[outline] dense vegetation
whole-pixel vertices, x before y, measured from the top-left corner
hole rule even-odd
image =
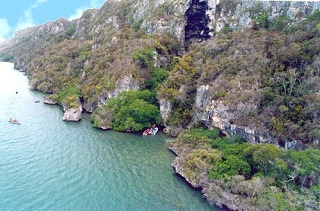
[[[92,116],[93,126],[106,129],[112,129],[120,131],[129,131],[133,132],[137,131],[141,131],[142,129],[149,128],[154,124],[161,125],[163,124],[161,118],[159,108],[156,97],[156,90],[161,83],[168,77],[168,71],[162,68],[153,68],[151,72],[151,80],[146,80],[145,85],[146,89],[143,91],[129,91],[120,93],[118,97],[108,100],[107,104],[104,105],[96,109]],[[139,61],[144,60],[144,56],[141,56],[141,52],[139,52],[140,57]]]
[[[237,195],[237,199],[240,203],[239,207],[255,207],[255,210],[295,210],[314,209],[318,206],[320,185],[318,178],[320,171],[319,165],[320,161],[320,154],[319,150],[313,149],[309,149],[302,151],[289,150],[285,151],[271,144],[264,144],[254,145],[246,143],[241,137],[233,136],[227,138],[220,135],[219,129],[215,128],[211,131],[206,130],[202,128],[195,128],[184,131],[177,139],[170,144],[170,148],[176,148],[180,159],[183,158],[179,168],[184,170],[182,172],[192,184],[209,183],[201,186],[212,187],[205,191],[206,196],[214,201],[220,201],[211,199],[224,192],[224,196],[218,196],[231,200],[235,200],[233,195]]]
[[[148,90],[142,91],[132,91],[124,92],[120,93],[118,97],[108,100],[107,104],[98,108],[92,116],[94,126],[102,128],[111,128],[115,130],[122,131],[128,131],[132,132],[137,131],[141,131],[142,129],[151,127],[154,124],[161,124],[161,119],[160,112],[156,105],[156,99],[154,94]]]

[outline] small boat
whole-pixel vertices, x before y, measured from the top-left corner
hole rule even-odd
[[[143,131],[143,136],[152,135],[156,135],[158,131],[158,127],[155,126],[157,125],[153,125],[151,128],[147,128],[147,129]]]
[[[40,103],[40,100],[36,100],[35,103]]]
[[[13,119],[10,118],[9,122],[15,124],[19,124],[21,123],[17,120]]]

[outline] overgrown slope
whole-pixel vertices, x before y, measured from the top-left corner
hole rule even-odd
[[[320,134],[319,122],[320,118],[320,92],[320,35],[319,26],[320,15],[319,11],[308,19],[299,24],[290,27],[284,26],[279,30],[272,28],[253,29],[243,32],[232,32],[222,33],[208,41],[192,45],[189,50],[183,57],[178,59],[167,81],[163,84],[158,93],[159,98],[164,98],[171,102],[173,110],[167,120],[167,125],[185,128],[189,127],[190,123],[197,123],[194,116],[199,112],[194,105],[196,100],[197,90],[201,85],[208,85],[210,89],[206,99],[208,106],[211,101],[222,102],[234,111],[229,123],[254,129],[270,134],[282,144],[287,140],[299,140],[305,143],[311,143],[319,140]],[[270,24],[277,24],[278,20],[274,20]]]

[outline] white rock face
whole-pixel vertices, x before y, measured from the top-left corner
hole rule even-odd
[[[55,101],[54,101],[47,97],[44,97],[44,102],[45,104],[54,105],[59,103]]]
[[[81,120],[82,106],[80,105],[79,104],[78,108],[70,108],[66,109],[63,116],[63,120],[66,121],[79,121]]]
[[[218,32],[223,29],[223,27],[227,25],[238,30],[243,29],[250,27],[253,20],[252,14],[247,10],[259,4],[264,11],[270,11],[268,16],[272,19],[276,18],[282,15],[285,15],[292,19],[301,20],[301,15],[307,15],[311,14],[316,10],[320,8],[320,1],[273,1],[243,0],[238,3],[231,6],[229,5],[227,6],[223,4],[218,0],[206,0],[208,5],[208,9],[207,14],[210,20],[208,28],[213,29],[213,32]]]
[[[139,82],[134,78],[133,77],[131,73],[130,75],[126,75],[121,78],[117,80],[115,90],[107,94],[107,99],[117,97],[119,93],[126,91],[133,90],[138,90],[140,89]]]
[[[232,108],[220,101],[216,101],[211,99],[210,93],[210,89],[213,89],[208,85],[201,85],[197,90],[195,105],[196,110],[194,114],[196,120],[200,120],[205,122],[210,127],[217,127],[221,129],[224,134],[229,135],[233,135],[233,134],[242,136],[246,140],[251,143],[268,143],[277,144],[277,140],[273,139],[267,134],[262,131],[258,131],[252,128],[239,126],[231,123],[231,120],[236,116],[237,112],[241,112],[241,107],[245,107],[247,105],[239,104],[236,108]]]
[[[160,110],[161,116],[164,122],[165,122],[169,115],[172,109],[171,106],[172,108],[170,101],[165,99],[160,99],[159,102],[160,106]]]

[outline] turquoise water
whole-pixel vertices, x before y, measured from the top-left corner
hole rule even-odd
[[[0,206],[0,210],[122,210],[198,210],[213,210],[199,192],[192,189],[179,177],[174,172],[171,166],[174,156],[166,147],[166,137],[162,134],[146,137],[139,135],[98,130],[91,127],[89,116],[85,114],[82,121],[76,123],[62,121],[62,109],[58,106],[51,106],[43,104],[43,94],[28,89],[28,80],[23,74],[13,69],[13,65],[9,63],[0,63]],[[18,119],[21,123],[20,125],[8,123],[10,117]],[[41,103],[34,103],[39,99]]]

